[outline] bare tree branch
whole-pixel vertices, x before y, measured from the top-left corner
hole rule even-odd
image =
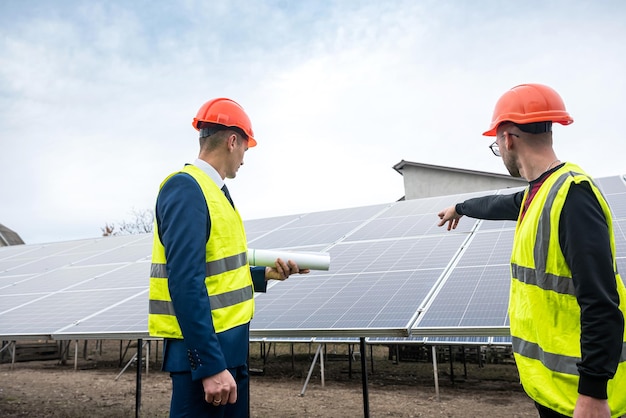
[[[131,221],[122,220],[118,225],[107,222],[104,227],[101,228],[102,236],[132,235],[134,234],[151,233],[153,230],[154,214],[152,210],[147,209],[139,210],[133,209],[131,213],[133,217]]]

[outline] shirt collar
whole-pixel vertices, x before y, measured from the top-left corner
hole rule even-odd
[[[214,182],[221,190],[225,183],[215,168],[205,161],[201,159],[196,159],[193,164],[194,165],[204,171]]]

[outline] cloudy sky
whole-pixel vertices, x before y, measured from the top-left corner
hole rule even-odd
[[[1,0],[0,9],[0,222],[19,233],[27,243],[42,243],[100,236],[103,225],[132,219],[132,212],[152,209],[161,179],[198,155],[197,133],[190,124],[201,104],[214,97],[233,97],[250,115],[259,146],[249,150],[237,177],[227,183],[244,219],[257,218],[391,202],[403,196],[403,178],[391,167],[402,160],[506,174],[501,162],[488,151],[489,139],[480,135],[489,125],[493,106],[502,93],[519,83],[536,82],[552,85],[562,96],[576,123],[554,129],[557,156],[577,163],[596,177],[625,173],[626,141],[620,123],[626,110],[626,2],[602,0],[509,1],[397,0],[279,0],[73,1]]]

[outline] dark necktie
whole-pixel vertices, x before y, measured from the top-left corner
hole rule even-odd
[[[226,197],[230,203],[233,208],[234,208],[234,204],[228,190],[227,186],[224,183],[224,185],[221,189],[224,193]]]

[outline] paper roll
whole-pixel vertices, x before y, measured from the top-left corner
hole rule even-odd
[[[286,262],[290,260],[294,261],[300,269],[325,270],[329,270],[330,262],[330,254],[321,252],[296,252],[284,250],[249,249],[248,249],[248,261],[250,265],[257,266],[263,266],[274,267],[276,259],[279,258]]]

